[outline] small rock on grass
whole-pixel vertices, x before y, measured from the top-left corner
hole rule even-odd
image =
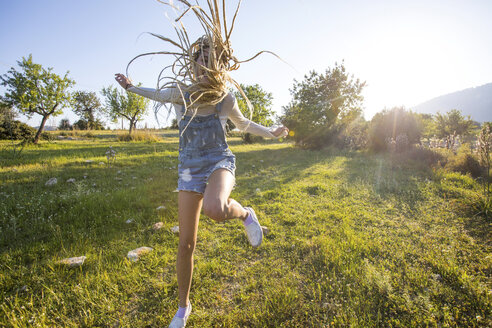
[[[179,226],[174,226],[169,230],[175,234],[179,234]]]
[[[44,184],[47,186],[51,186],[57,184],[57,178],[51,178]]]
[[[86,258],[86,256],[82,256],[78,257],[67,258],[57,261],[57,264],[66,265],[70,267],[76,267],[81,266],[84,262]]]
[[[266,235],[264,236],[268,235],[269,231],[269,228],[264,226],[261,226],[263,233],[263,235]]]
[[[132,219],[128,219],[124,222],[126,222],[126,224],[130,224],[134,222],[134,220]]]
[[[153,250],[153,248],[147,247],[143,246],[145,247],[142,247],[129,251],[127,255],[127,258],[134,262],[138,261],[142,255],[148,253]]]
[[[71,178],[66,181],[68,183],[75,183],[76,179],[75,181],[75,178]]]
[[[162,210],[166,208],[166,207],[162,205],[162,206],[157,207],[156,210]]]
[[[152,226],[153,230],[158,230],[162,228],[163,228],[164,224],[163,222],[158,222],[156,223]]]

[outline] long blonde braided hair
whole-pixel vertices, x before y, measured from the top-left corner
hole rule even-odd
[[[160,72],[157,85],[157,91],[168,88],[178,88],[179,99],[174,99],[173,103],[183,104],[186,112],[191,107],[214,106],[223,100],[227,95],[231,84],[237,89],[245,100],[250,112],[250,118],[253,112],[253,107],[238,83],[230,77],[229,72],[239,69],[241,63],[248,62],[263,53],[269,53],[279,57],[271,51],[261,51],[245,61],[239,61],[233,54],[230,39],[241,3],[239,0],[229,29],[227,24],[225,0],[223,0],[220,7],[218,0],[207,0],[207,11],[201,7],[197,0],[195,6],[186,0],[177,0],[177,4],[182,4],[184,8],[180,8],[171,1],[156,0],[173,8],[179,13],[174,25],[178,40],[176,41],[164,36],[154,33],[150,34],[173,46],[176,50],[145,53],[137,56],[130,61],[127,66],[127,75],[130,64],[138,58],[144,56],[162,54],[174,56],[174,61],[171,65],[167,66]],[[191,44],[186,28],[181,21],[183,17],[192,12],[204,30],[204,35]],[[205,48],[209,53],[207,62],[204,66],[198,63],[198,57]],[[206,79],[200,79],[198,72],[199,68],[205,72]],[[157,113],[161,105],[156,103],[154,109],[157,119]],[[189,99],[186,99],[185,94],[189,94]],[[195,110],[192,115],[197,115]]]

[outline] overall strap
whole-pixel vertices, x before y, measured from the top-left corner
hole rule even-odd
[[[184,96],[185,96],[185,102],[190,102],[190,96],[189,92],[186,92]],[[185,113],[185,106],[184,103],[181,107],[181,110],[183,117]]]
[[[223,104],[225,100],[225,97],[223,100],[215,105],[215,109],[217,114],[221,114],[220,113],[222,109]]]

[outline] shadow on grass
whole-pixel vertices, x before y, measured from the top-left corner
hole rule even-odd
[[[384,200],[395,200],[398,209],[413,215],[420,202],[425,201],[425,196],[422,192],[418,183],[423,177],[427,176],[431,177],[432,173],[430,169],[424,170],[416,168],[410,163],[401,163],[396,161],[386,154],[378,154],[374,155],[354,152],[347,154],[347,159],[342,175],[350,184],[369,186],[373,194]]]
[[[492,229],[490,229],[492,218],[487,218],[483,216],[479,215],[474,215],[466,219],[464,227],[469,234],[483,245],[485,245],[490,248],[492,245]],[[488,271],[489,277],[492,273],[492,266]]]

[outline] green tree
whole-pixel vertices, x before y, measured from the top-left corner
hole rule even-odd
[[[175,130],[179,129],[179,127],[177,119],[175,118],[174,120],[173,118],[171,124],[170,129],[177,129]]]
[[[136,127],[136,123],[144,116],[147,110],[150,100],[131,92],[120,92],[117,88],[110,86],[106,88],[103,88],[102,93],[106,100],[106,105],[103,110],[113,122],[117,122],[118,118],[122,117],[128,120],[130,124],[129,133],[131,134]]]
[[[17,62],[20,68],[19,72],[12,67],[7,74],[0,76],[1,84],[8,89],[2,99],[8,106],[15,108],[29,117],[36,113],[43,117],[39,128],[34,138],[34,143],[37,143],[47,120],[51,116],[56,116],[62,114],[64,107],[70,105],[71,96],[67,89],[74,85],[74,81],[68,78],[68,71],[63,78],[52,72],[52,68],[45,69],[39,64],[33,63],[32,55]]]
[[[101,104],[95,92],[79,91],[73,92],[73,111],[83,119],[87,122],[87,129],[91,130],[95,129],[99,126],[101,126],[101,122],[98,122],[96,117],[97,113],[101,110]]]
[[[474,126],[473,120],[471,120],[470,116],[464,117],[459,110],[453,109],[445,114],[437,113],[435,116],[435,130],[438,137],[443,138],[455,133],[458,135],[465,136],[469,136]]]
[[[397,149],[402,150],[406,149],[407,147],[420,142],[421,133],[420,128],[415,115],[411,112],[402,107],[396,107],[389,110],[386,109],[374,115],[370,123],[369,130],[369,138],[370,146],[373,150],[378,151],[386,150],[391,142],[394,142]]]
[[[239,108],[245,117],[249,118],[254,122],[266,126],[273,124],[272,118],[273,114],[272,107],[272,102],[273,98],[272,94],[262,89],[260,85],[256,84],[252,85],[247,85],[241,84],[240,86],[243,91],[250,102],[253,110],[252,114],[245,100],[239,91],[234,91],[234,95],[238,104]],[[254,140],[250,133],[243,133],[243,141],[250,143]],[[234,128],[232,122],[229,124],[229,128]]]
[[[0,98],[0,123],[5,121],[8,120],[12,120],[16,117],[16,113],[11,106],[9,106],[6,102],[5,103],[1,97]]]
[[[72,130],[72,126],[69,121],[69,119],[65,118],[66,119],[62,119],[59,124],[58,127],[59,130]]]
[[[420,128],[421,132],[421,136],[424,138],[430,138],[434,136],[436,134],[435,129],[434,118],[432,114],[418,113],[414,113],[416,119]]]
[[[86,120],[82,119],[80,119],[73,124],[73,129],[78,130],[86,130],[88,129],[88,125]]]
[[[73,128],[77,130],[89,130],[89,122],[86,120],[81,118],[73,124]],[[91,129],[94,130],[103,130],[105,129],[104,126],[100,120],[97,119],[92,123],[93,125]]]
[[[335,63],[335,67],[327,69],[323,75],[313,71],[305,76],[303,81],[299,82],[295,80],[293,87],[290,91],[293,98],[289,105],[283,108],[284,112],[282,123],[295,133],[294,138],[297,144],[310,148],[320,148],[334,141],[333,137],[339,133],[333,126],[345,117],[348,122],[351,117],[358,117],[354,114],[360,113],[363,99],[361,93],[365,84],[347,73],[343,63],[339,65]]]
[[[249,109],[245,100],[239,91],[234,91],[234,95],[237,101],[239,109],[240,109],[244,116],[259,124],[268,126],[273,123],[271,118],[273,115],[272,106],[272,102],[273,98],[272,94],[262,89],[260,85],[256,84],[252,85],[247,85],[241,84],[240,86],[243,91],[250,102],[253,109],[253,113],[251,113]]]

